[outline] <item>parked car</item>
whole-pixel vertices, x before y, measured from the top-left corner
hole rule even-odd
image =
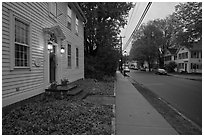
[[[141,71],[146,71],[146,69],[144,68],[140,68]]]
[[[156,70],[155,73],[156,74],[163,75],[167,75],[167,74],[166,70],[160,68]]]
[[[136,68],[135,66],[134,70],[138,70],[137,66]]]
[[[130,72],[130,68],[129,70],[128,66],[125,66],[123,70],[125,72],[123,73]]]

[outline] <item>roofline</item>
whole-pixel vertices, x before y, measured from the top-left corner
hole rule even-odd
[[[77,9],[81,15],[84,20],[83,20],[85,24],[87,23],[87,19],[84,14],[82,10],[77,2],[73,2],[74,5]]]

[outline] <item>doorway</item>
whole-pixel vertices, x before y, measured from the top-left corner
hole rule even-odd
[[[56,47],[57,46],[53,45],[53,48],[51,52],[50,53],[50,57],[49,55],[50,59],[49,57],[50,64],[49,62],[50,75],[49,73],[50,77],[50,83],[54,82],[55,80],[56,82]]]
[[[185,72],[187,72],[187,63],[185,63]]]

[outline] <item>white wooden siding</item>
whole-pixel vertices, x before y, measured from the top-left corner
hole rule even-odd
[[[49,79],[44,77],[47,71],[43,65],[46,64],[47,58],[45,53],[44,45],[45,47],[44,35],[42,29],[44,28],[51,27],[59,24],[61,28],[67,39],[63,41],[63,45],[66,47],[68,40],[72,46],[72,67],[70,70],[67,66],[67,58],[66,54],[62,55],[58,55],[58,62],[61,62],[61,70],[60,78],[67,77],[70,81],[74,81],[81,78],[84,78],[84,57],[83,30],[82,21],[79,17],[79,36],[75,35],[75,18],[75,11],[72,11],[72,27],[71,32],[66,26],[66,12],[67,8],[65,3],[57,3],[58,7],[58,13],[64,13],[59,17],[57,22],[48,16],[48,3],[39,3],[35,2],[31,3],[12,2],[3,2],[2,5],[2,92],[3,106],[13,103],[40,93],[44,91],[45,85],[45,79]],[[10,43],[9,10],[11,10],[20,17],[25,18],[32,22],[31,40],[31,44],[30,46],[31,50],[31,54],[32,66],[31,70],[25,69],[15,69],[12,71],[10,71]],[[75,66],[75,61],[76,57],[75,52],[76,47],[80,48],[79,49],[79,67],[77,70]],[[41,66],[37,68],[34,64],[36,58],[41,58]],[[15,90],[19,87],[19,91]]]

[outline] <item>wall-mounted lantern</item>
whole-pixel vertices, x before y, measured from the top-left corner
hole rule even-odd
[[[61,44],[61,51],[60,49],[61,54],[65,53],[65,49]]]
[[[53,50],[53,46],[51,41],[48,42],[48,47],[47,47],[49,51]]]

